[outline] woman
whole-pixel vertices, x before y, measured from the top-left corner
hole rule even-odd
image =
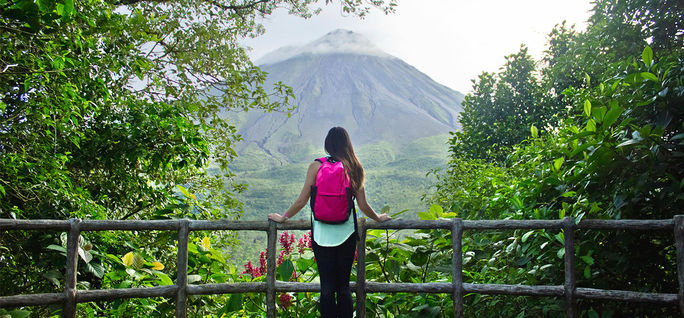
[[[353,305],[349,283],[349,279],[356,248],[356,230],[353,216],[342,224],[329,224],[312,219],[313,235],[312,245],[319,272],[321,287],[320,306],[319,310],[323,318],[332,317],[352,317],[353,311]],[[325,140],[325,149],[329,156],[329,160],[338,161],[343,164],[345,173],[349,180],[359,208],[364,214],[377,222],[382,222],[392,219],[386,214],[377,214],[367,202],[363,185],[364,177],[364,170],[354,152],[349,135],[342,127],[333,127],[328,133]],[[312,186],[316,184],[316,176],[322,163],[317,160],[310,164],[304,185],[299,196],[292,205],[282,216],[276,213],[269,214],[268,218],[277,222],[284,222],[299,212],[307,203],[310,197]]]

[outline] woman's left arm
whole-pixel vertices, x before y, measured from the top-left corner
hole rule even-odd
[[[312,162],[307,170],[307,174],[304,185],[298,197],[295,201],[291,206],[282,216],[277,213],[272,213],[268,215],[268,218],[275,221],[280,223],[283,222],[297,214],[307,203],[309,199],[311,190],[311,186],[315,184],[316,176],[321,163],[317,161]]]

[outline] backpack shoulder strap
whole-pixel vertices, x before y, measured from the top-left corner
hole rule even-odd
[[[318,158],[313,161],[317,161],[321,163],[325,163],[327,161],[327,157],[320,157],[322,158]]]

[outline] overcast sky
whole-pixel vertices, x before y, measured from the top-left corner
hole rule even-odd
[[[338,5],[328,5],[320,15],[307,20],[289,15],[282,10],[263,21],[267,33],[258,38],[246,42],[252,49],[250,56],[256,59],[282,46],[305,44],[320,37],[333,30],[342,28],[361,33],[380,48],[412,65],[438,82],[463,93],[468,93],[472,87],[471,79],[475,78],[483,71],[496,71],[505,63],[504,56],[518,51],[521,43],[525,43],[534,57],[539,58],[544,50],[547,35],[555,25],[565,20],[570,24],[575,24],[579,30],[584,30],[592,6],[590,0],[428,0],[400,0],[396,13],[387,16],[377,9],[364,19],[343,15]]]

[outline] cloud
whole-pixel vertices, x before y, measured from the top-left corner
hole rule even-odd
[[[321,54],[346,53],[384,57],[389,57],[391,56],[381,50],[361,34],[349,30],[337,29],[314,41],[302,46],[285,46],[267,54],[256,60],[257,65],[262,65],[274,63],[286,60],[299,55],[308,54]]]
[[[475,78],[483,71],[497,71],[505,61],[504,56],[517,52],[521,43],[525,43],[534,57],[540,58],[546,43],[546,36],[555,25],[565,20],[583,29],[591,8],[591,0],[571,0],[561,2],[557,0],[522,0],[516,1],[492,0],[470,1],[438,0],[400,1],[396,13],[388,15],[375,10],[364,20],[355,17],[343,16],[338,6],[325,6],[321,14],[306,20],[288,15],[284,9],[264,22],[267,32],[261,37],[245,43],[254,48],[251,55],[254,59],[283,46],[291,45],[300,46],[316,39],[335,29],[347,29],[361,34],[381,50],[402,59],[442,84],[463,92],[468,92],[471,88],[470,80]]]

